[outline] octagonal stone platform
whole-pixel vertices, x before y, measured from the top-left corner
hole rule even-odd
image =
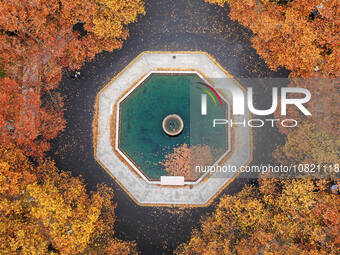
[[[127,92],[153,72],[169,72],[173,73],[184,72],[197,73],[208,80],[211,85],[217,87],[226,100],[232,103],[230,89],[236,86],[244,90],[214,59],[204,52],[144,52],[137,57],[103,89],[99,93],[97,97],[96,116],[94,132],[95,143],[95,158],[100,164],[119,184],[130,196],[135,202],[141,205],[176,205],[205,206],[227,185],[236,177],[237,172],[222,172],[206,173],[197,182],[187,182],[170,178],[165,181],[151,181],[138,171],[137,167],[120,153],[118,144],[119,118],[119,102]],[[231,151],[224,160],[220,160],[219,164],[234,166],[238,169],[252,160],[252,133],[249,127],[237,126],[232,128],[229,137]],[[234,122],[249,121],[249,111],[243,115],[236,115],[232,117]],[[114,132],[112,126],[116,127]],[[114,139],[114,147],[112,142]]]

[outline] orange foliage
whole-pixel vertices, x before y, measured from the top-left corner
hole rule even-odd
[[[340,110],[338,106],[340,105],[340,96],[339,91],[340,87],[340,83],[339,79],[320,78],[311,78],[307,79],[294,79],[289,86],[306,88],[311,92],[312,98],[306,105],[307,109],[313,114],[307,117],[300,113],[296,107],[288,108],[287,114],[286,118],[290,118],[298,120],[299,124],[296,128],[284,128],[279,125],[279,131],[287,136],[285,145],[278,147],[273,154],[274,158],[281,164],[303,163],[308,164],[333,165],[339,163],[340,139]],[[278,114],[278,110],[275,117],[279,118]],[[334,177],[334,172],[329,175]]]
[[[65,123],[62,111],[56,110],[53,106],[46,104],[43,108],[41,105],[41,100],[39,94],[32,88],[27,89],[20,88],[16,82],[8,78],[0,78],[0,143],[5,146],[13,144],[22,149],[29,156],[41,157],[45,151],[49,149],[49,140],[55,138],[60,131],[64,128]]]
[[[339,235],[340,222],[338,216],[340,212],[340,195],[330,193],[314,182],[306,179],[291,180],[267,179],[261,179],[259,188],[246,186],[241,192],[233,196],[224,196],[213,213],[202,220],[202,225],[200,229],[193,231],[191,239],[178,247],[176,254],[221,254],[232,255],[237,254],[241,255],[264,254],[314,254],[335,255],[340,250]]]
[[[159,163],[164,167],[165,171],[174,176],[183,176],[187,179],[196,179],[200,174],[194,170],[196,166],[210,166],[213,160],[213,156],[210,147],[206,145],[198,145],[190,147],[186,144],[184,144],[179,147],[174,149],[173,153],[166,155],[164,161]]]
[[[295,164],[314,164],[322,166],[335,165],[339,163],[340,139],[321,129],[312,122],[304,122],[301,126],[288,134],[286,142],[282,147],[277,148],[274,152],[274,158],[280,163],[284,165]]]
[[[135,244],[120,241],[114,238],[113,228],[115,220],[114,210],[115,206],[112,201],[113,194],[112,190],[105,186],[100,186],[96,192],[87,193],[82,179],[73,177],[67,172],[59,172],[51,161],[41,161],[36,165],[32,165],[21,151],[12,147],[6,148],[0,146],[0,254],[56,254],[55,252],[62,254],[78,254],[83,252],[87,254],[135,254]],[[105,252],[110,250],[119,252]],[[124,252],[128,250],[132,253]]]
[[[6,145],[10,142],[15,143],[30,156],[41,157],[45,151],[49,149],[48,140],[53,139],[64,127],[62,99],[59,94],[53,91],[61,79],[63,68],[80,68],[85,60],[91,60],[98,53],[104,50],[111,51],[121,47],[128,34],[127,24],[137,20],[137,15],[144,14],[144,3],[140,0],[128,1],[102,0],[43,0],[39,1],[5,0],[0,2],[0,65],[8,79],[2,80],[0,90],[8,100],[0,101],[0,115],[4,114],[8,116],[0,116],[1,142]],[[11,90],[7,91],[10,85]]]
[[[36,87],[39,79],[43,86],[53,87],[57,84],[51,84],[51,81],[59,81],[62,67],[79,68],[87,60],[91,60],[95,54],[105,50],[110,51],[122,47],[122,40],[127,39],[128,31],[126,25],[136,20],[138,14],[144,14],[144,5],[141,0],[127,1],[103,0],[64,0],[60,1],[54,0],[31,1],[11,0],[0,1],[0,48],[1,60],[8,76],[21,80],[26,75],[31,76],[26,79],[33,82]]]
[[[222,6],[227,2],[230,6],[230,17],[238,21],[243,25],[251,29],[254,34],[252,40],[253,46],[261,57],[264,58],[269,67],[275,70],[279,67],[284,67],[292,71],[292,76],[308,76],[316,71],[321,72],[328,77],[338,77],[340,74],[340,52],[338,36],[340,32],[340,24],[339,20],[340,12],[339,4],[337,0],[324,1],[316,0],[303,0],[299,1],[279,0],[272,1],[264,0],[205,0],[205,1],[218,4]]]
[[[113,229],[115,220],[112,190],[103,185],[95,192],[87,193],[82,178],[73,178],[69,172],[59,172],[51,161],[42,159],[44,152],[49,149],[49,140],[55,138],[65,125],[63,117],[63,105],[61,96],[54,91],[61,79],[63,68],[80,68],[84,62],[90,60],[98,53],[104,50],[110,51],[120,48],[128,35],[127,24],[136,21],[137,15],[144,14],[144,3],[140,0],[127,1],[105,0],[45,0],[37,1],[5,0],[0,2],[0,58],[1,76],[5,73],[6,78],[0,78],[0,254],[133,254],[137,253],[135,244],[121,241],[115,238]],[[33,165],[25,156],[34,156],[38,161]]]

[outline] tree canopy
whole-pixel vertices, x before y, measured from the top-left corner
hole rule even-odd
[[[0,102],[0,141],[5,145],[10,141],[25,151],[28,156],[41,157],[49,148],[49,140],[55,138],[65,126],[65,121],[63,117],[63,99],[60,94],[54,91],[61,79],[63,68],[75,69],[81,67],[85,61],[91,60],[98,53],[104,50],[109,51],[120,48],[123,42],[128,36],[128,24],[136,21],[139,14],[145,14],[143,0],[124,1],[110,0],[43,0],[39,1],[5,0],[0,2],[0,65],[2,72],[0,83],[0,91],[3,95],[4,100]]]
[[[237,254],[241,255],[262,254],[316,254],[333,255],[338,254],[340,247],[339,231],[340,223],[338,216],[340,212],[340,199],[339,195],[327,192],[325,182],[316,183],[308,179],[262,179],[259,187],[246,186],[238,195],[222,197],[214,212],[202,220],[202,226],[192,232],[190,241],[179,246],[175,253],[179,255],[210,254]]]
[[[309,76],[315,72],[322,72],[322,76],[333,77],[338,77],[340,74],[340,65],[338,60],[340,57],[339,41],[338,36],[340,32],[340,23],[338,18],[340,14],[339,2],[336,0],[323,1],[319,0],[302,0],[298,1],[284,0],[204,0],[207,2],[214,3],[224,6],[227,2],[230,7],[230,15],[231,19],[236,20],[251,30],[254,34],[252,39],[253,46],[259,54],[273,70],[283,67],[292,71],[292,76]]]
[[[88,193],[81,178],[72,176],[69,172],[59,172],[52,161],[44,160],[36,164],[30,163],[26,156],[18,149],[0,147],[0,250],[0,254],[76,254],[80,253],[87,254],[137,254],[135,244],[118,240],[114,236],[114,224],[116,218],[114,212],[113,193],[111,189],[106,186],[99,186],[97,191]]]
[[[63,118],[63,110],[54,107],[53,102],[42,99],[37,91],[32,88],[23,88],[15,81],[6,77],[4,78],[0,78],[0,145],[7,146],[14,144],[25,152],[25,154],[29,156],[42,157],[45,151],[49,150],[49,140],[54,139],[65,126],[65,121]],[[60,101],[58,106],[63,106],[62,101]]]
[[[0,48],[1,62],[8,76],[19,80],[32,81],[36,87],[39,80],[46,87],[54,87],[60,79],[61,68],[67,67],[72,69],[78,68],[87,60],[91,60],[95,54],[104,50],[111,51],[121,47],[123,42],[128,36],[128,24],[137,20],[137,14],[144,14],[144,3],[140,0],[127,1],[105,0],[48,0],[36,1],[6,0],[0,2]],[[24,84],[27,86],[32,84]]]

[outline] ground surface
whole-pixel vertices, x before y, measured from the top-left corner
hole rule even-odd
[[[207,208],[200,208],[177,210],[167,208],[141,207],[137,206],[119,186],[113,182],[111,178],[94,159],[92,139],[92,123],[94,111],[95,97],[99,90],[141,52],[148,50],[179,50],[190,51],[199,50],[209,52],[226,69],[237,78],[287,77],[288,72],[284,70],[277,72],[269,71],[264,62],[258,57],[249,40],[251,35],[249,31],[236,23],[228,19],[226,9],[210,5],[201,0],[147,0],[146,5],[147,16],[141,18],[138,23],[131,26],[131,36],[124,45],[123,49],[112,53],[105,53],[98,55],[94,61],[84,66],[81,71],[81,79],[74,81],[66,75],[61,84],[61,92],[66,96],[66,109],[65,116],[68,122],[67,127],[63,133],[55,140],[50,154],[55,159],[59,169],[72,170],[75,175],[82,174],[91,190],[96,184],[104,182],[114,187],[116,200],[118,205],[116,211],[118,219],[116,226],[117,237],[127,240],[136,240],[138,247],[143,254],[170,254],[178,244],[189,239],[192,227],[198,227],[200,217],[214,208],[214,204]],[[276,144],[283,142],[276,129],[268,128],[263,128],[254,131],[254,157],[253,164],[271,162],[271,153]],[[274,82],[250,82],[249,86],[256,86],[255,96],[256,106],[265,107],[271,103],[261,99],[270,93]],[[231,194],[240,190],[245,183],[253,182],[251,180],[242,178],[234,181],[223,193]]]

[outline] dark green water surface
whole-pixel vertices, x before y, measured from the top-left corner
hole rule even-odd
[[[198,83],[202,80],[195,74],[152,74],[147,80],[130,94],[120,105],[120,149],[151,179],[157,180],[163,175],[169,175],[163,169],[159,162],[163,161],[166,154],[173,152],[173,147],[178,147],[185,143],[191,146],[200,144],[209,145],[213,151],[216,159],[223,154],[227,146],[226,139],[226,126],[221,125],[213,128],[213,118],[226,118],[226,105],[224,102],[222,107],[214,102],[209,96],[207,104],[208,114],[204,116],[201,115],[201,94],[206,93],[201,89],[205,87]],[[183,119],[184,125],[183,133],[175,137],[171,137],[165,134],[162,129],[162,121],[168,114],[177,114]]]

